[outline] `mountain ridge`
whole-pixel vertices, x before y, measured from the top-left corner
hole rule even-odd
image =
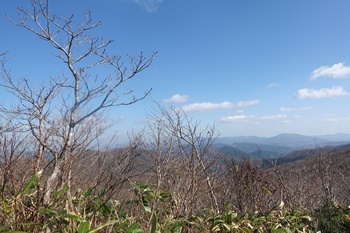
[[[250,143],[270,145],[276,145],[293,147],[312,146],[317,146],[317,144],[323,144],[329,142],[329,143],[334,142],[341,141],[345,142],[350,142],[350,134],[341,133],[333,134],[322,135],[310,136],[300,134],[292,133],[283,133],[272,137],[247,136],[218,137],[215,142],[223,144],[244,143]]]
[[[253,158],[260,158],[264,159],[273,158],[280,158],[286,156],[294,151],[311,149],[320,148],[328,146],[338,146],[350,143],[350,134],[341,133],[316,136],[309,136],[298,134],[292,134],[285,133],[270,137],[244,136],[216,138],[214,145],[220,151],[235,156],[243,154],[247,154]]]

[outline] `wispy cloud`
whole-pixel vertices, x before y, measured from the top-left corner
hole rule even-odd
[[[210,111],[216,109],[228,108],[232,108],[233,107],[233,103],[226,101],[225,102],[219,103],[206,102],[189,104],[182,107],[183,110],[188,112],[191,111]]]
[[[157,11],[157,10],[159,6],[163,1],[164,0],[131,0],[134,2],[138,4],[142,7],[148,12],[151,13]]]
[[[220,122],[224,123],[243,122],[247,122],[249,121],[253,123],[254,124],[259,124],[263,123],[260,121],[266,121],[281,120],[282,123],[291,123],[291,121],[287,119],[289,115],[285,114],[281,114],[264,116],[258,117],[253,115],[249,115],[239,114],[237,115],[235,115],[223,117],[220,120]],[[254,121],[254,122],[252,121],[253,119]]]
[[[278,114],[278,115],[262,116],[261,119],[264,120],[278,120],[287,118],[287,114]]]
[[[280,86],[280,85],[275,83],[271,83],[269,84],[268,84],[266,88],[276,88]]]
[[[341,78],[350,77],[350,66],[345,66],[344,63],[337,63],[339,64],[334,64],[334,65],[330,67],[328,66],[322,66],[313,71],[310,78],[311,80],[315,80],[321,77]]]
[[[238,107],[243,107],[255,105],[259,104],[260,101],[258,100],[250,100],[248,101],[240,101],[236,103],[234,103],[227,101],[219,103],[205,102],[189,104],[182,107],[183,110],[187,112],[194,111],[211,111],[217,109],[224,109]]]
[[[311,107],[306,107],[294,108],[281,107],[280,110],[282,112],[286,112],[301,111],[306,111],[314,109]]]
[[[303,89],[298,90],[298,92],[293,96],[298,99],[313,98],[327,98],[341,96],[345,96],[350,94],[344,90],[342,86],[334,86],[330,88],[323,88],[318,90],[305,88]]]
[[[322,120],[325,122],[337,122],[346,121],[350,121],[350,117],[346,117],[342,118],[328,118]]]
[[[254,119],[255,117],[250,115],[246,116],[248,115],[232,115],[234,116],[229,116],[221,118],[220,121],[220,122],[227,123],[236,122],[247,121],[251,119]]]
[[[169,103],[180,103],[187,102],[189,98],[189,96],[187,95],[176,94],[174,95],[170,98],[162,100],[164,101],[162,102]]]
[[[240,101],[236,103],[233,104],[233,107],[245,107],[259,104],[260,102],[260,100],[250,100],[248,101]]]

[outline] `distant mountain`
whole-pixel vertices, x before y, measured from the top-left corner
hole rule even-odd
[[[294,148],[286,146],[272,145],[256,143],[234,143],[230,145],[236,148],[245,152],[250,153],[257,151],[272,151],[284,154],[285,155],[295,150]]]
[[[285,133],[272,137],[245,136],[231,137],[223,137],[217,138],[214,145],[218,150],[219,152],[233,156],[237,158],[242,158],[242,156],[249,156],[250,158],[265,159],[273,159],[278,158],[278,164],[282,164],[315,156],[315,153],[321,149],[326,151],[330,148],[339,148],[343,145],[350,143],[350,134],[341,134],[343,133],[329,135],[313,136],[308,136],[297,134],[289,134]]]
[[[274,137],[269,138],[264,141],[265,144],[272,145],[286,146],[293,147],[314,147],[318,145],[318,144],[325,143],[329,142],[329,140],[323,139],[317,137],[300,135],[301,134],[281,134]]]
[[[263,142],[263,141],[267,139],[267,137],[249,136],[237,136],[233,137],[221,137],[217,138],[215,142],[218,143],[226,144],[239,143],[259,143],[259,144]]]
[[[350,149],[350,144],[344,144],[346,145],[336,146],[327,146],[319,148],[310,149],[298,150],[294,151],[287,155],[283,157],[278,158],[276,162],[276,165],[280,165],[288,163],[306,159],[316,157],[320,155],[330,155],[343,151],[349,151]]]
[[[325,135],[315,136],[318,138],[324,139],[335,142],[339,142],[341,141],[346,142],[350,142],[350,134],[339,133],[337,134],[333,134]]]
[[[238,158],[247,157],[249,156],[248,153],[242,151],[234,147],[230,146],[219,146],[221,147],[217,147],[217,149],[220,153],[225,154]]]
[[[333,146],[345,144],[350,142],[350,134],[342,134],[344,133],[326,135],[314,136],[308,136],[297,134],[289,134],[285,133],[272,137],[242,136],[232,137],[220,137],[216,139],[215,143],[223,145],[233,146],[237,148],[247,152],[251,152],[255,151],[257,147],[276,146],[293,148],[293,150],[297,149],[301,149],[312,148],[329,145],[333,145]],[[266,148],[262,148],[264,149],[271,150]],[[274,147],[273,150],[277,150]]]
[[[283,147],[283,149],[280,148],[282,147],[275,146],[277,147],[265,145],[258,145],[251,143],[236,143],[231,146],[219,144],[215,144],[215,146],[218,152],[232,156],[238,158],[242,158],[247,157],[251,158],[266,159],[277,158],[282,157],[289,153],[293,151],[293,149],[291,148]],[[258,147],[261,146],[261,148]]]
[[[249,153],[250,158],[265,159],[269,159],[280,158],[286,155],[286,153],[285,152],[275,151],[262,150],[259,150]]]

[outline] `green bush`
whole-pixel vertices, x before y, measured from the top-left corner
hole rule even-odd
[[[318,221],[318,226],[319,230],[323,233],[349,233],[350,231],[350,211],[349,206],[345,208],[339,205],[336,206],[332,201],[329,200],[324,202],[322,206],[317,210],[315,212],[315,217]]]
[[[171,208],[176,204],[172,199],[170,193],[165,190],[156,190],[153,185],[134,183],[133,188],[135,199],[123,205],[131,207],[121,211],[119,202],[114,200],[104,200],[102,191],[93,196],[94,188],[90,188],[85,192],[79,192],[68,199],[69,187],[65,185],[58,191],[53,193],[51,198],[52,202],[49,206],[32,208],[35,202],[38,182],[40,174],[36,174],[20,192],[13,196],[0,200],[2,213],[6,215],[7,222],[3,222],[0,226],[0,232],[40,232],[46,228],[52,232],[73,233],[112,232],[139,233],[148,232],[152,233],[209,232],[220,232],[224,233],[233,232],[251,232],[258,233],[269,232],[274,233],[283,232],[292,233],[296,232],[310,233],[315,231],[311,228],[313,219],[303,210],[293,211],[285,207],[283,202],[267,214],[251,213],[240,214],[231,210],[228,202],[220,214],[208,208],[199,213],[192,214],[188,217],[172,213]],[[349,223],[345,218],[349,213],[340,208],[324,206],[319,216],[319,225],[325,232],[329,232],[327,226],[333,225],[332,232],[348,232]],[[37,218],[25,218],[24,216],[29,213]],[[17,214],[22,211],[28,211],[21,215]],[[331,222],[329,222],[327,216],[331,216]],[[27,203],[27,207],[22,206]]]

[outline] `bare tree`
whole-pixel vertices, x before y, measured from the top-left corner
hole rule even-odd
[[[146,150],[147,155],[150,160],[149,178],[148,182],[155,183],[157,192],[161,192],[164,188],[172,191],[172,198],[177,205],[173,206],[174,215],[190,215],[198,211],[205,206],[209,206],[214,210],[218,211],[218,202],[216,192],[217,185],[216,183],[217,167],[215,152],[212,147],[216,132],[215,127],[207,127],[201,128],[200,123],[192,120],[182,110],[173,108],[168,110],[161,107],[153,114],[149,115],[149,129],[147,137]],[[154,207],[159,203],[154,203]]]
[[[90,11],[85,13],[83,22],[75,24],[74,15],[66,17],[52,13],[49,6],[49,1],[31,0],[29,9],[18,7],[19,15],[17,20],[10,18],[11,22],[50,44],[55,52],[54,56],[67,67],[62,78],[50,78],[50,82],[43,82],[39,89],[35,88],[27,78],[21,78],[16,81],[11,75],[10,71],[5,66],[5,61],[2,62],[2,73],[3,81],[1,86],[14,95],[20,101],[15,108],[2,105],[2,112],[16,117],[18,124],[32,134],[39,144],[38,153],[41,158],[45,150],[53,156],[54,166],[46,182],[43,199],[45,205],[50,204],[50,194],[60,186],[60,180],[67,183],[67,178],[63,178],[63,171],[67,161],[74,157],[86,144],[81,142],[87,139],[82,137],[78,128],[92,117],[102,113],[108,108],[133,104],[143,99],[150,94],[151,89],[147,90],[140,96],[134,96],[131,90],[122,90],[123,84],[132,79],[139,73],[151,65],[156,53],[147,58],[142,53],[136,57],[129,56],[129,66],[124,65],[122,57],[107,53],[107,49],[113,40],[105,40],[89,34],[92,30],[100,26],[101,22],[94,23]],[[111,67],[115,72],[104,77],[99,76],[99,67],[104,69],[106,65]],[[36,165],[35,171],[39,170]]]

